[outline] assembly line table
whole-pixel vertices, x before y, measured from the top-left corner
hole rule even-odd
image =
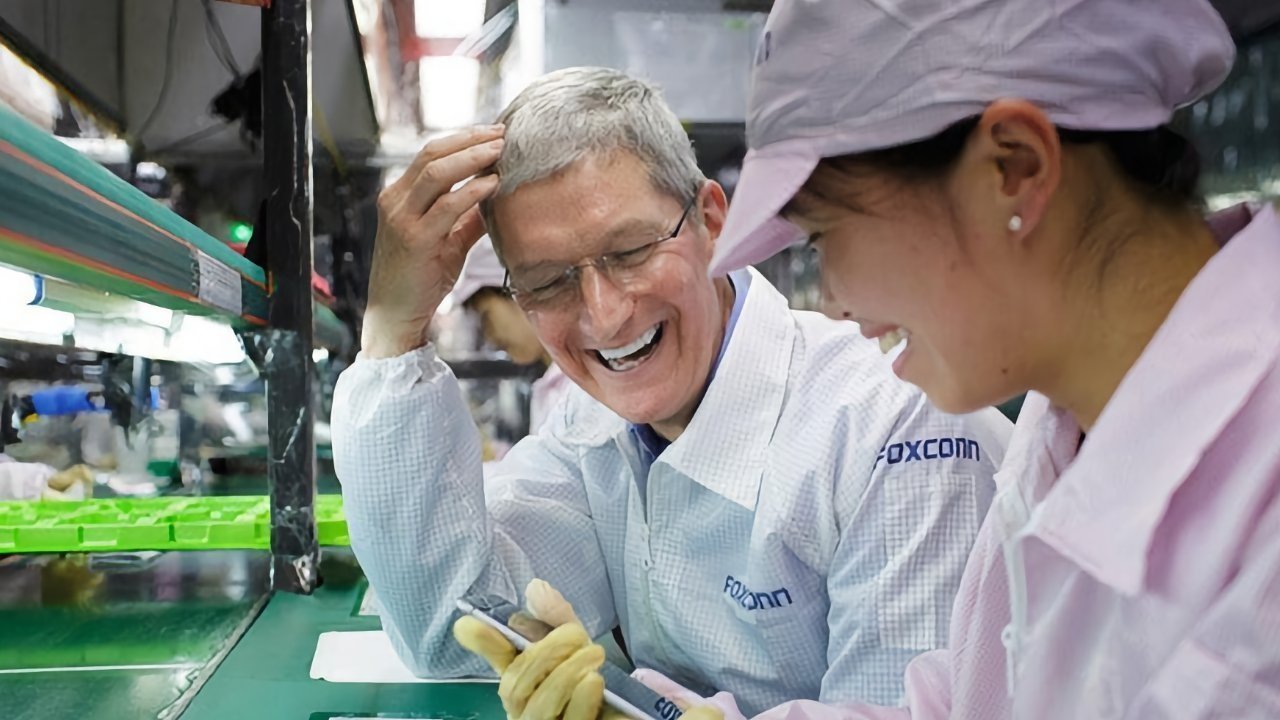
[[[156,717],[175,709],[241,628],[246,627],[266,597],[269,558],[265,552],[217,551],[210,552],[99,556],[16,555],[0,558],[0,718],[7,720],[59,720],[63,718],[129,719]]]
[[[310,597],[278,593],[273,595],[260,616],[207,682],[186,710],[182,720],[213,720],[270,718],[312,720],[349,717],[430,718],[441,720],[503,720],[505,716],[493,683],[448,683],[381,684],[337,683],[310,679],[310,668],[318,637],[322,632],[376,630],[382,626],[377,616],[358,616],[359,605],[367,584],[354,564],[342,570],[321,567],[325,583]]]
[[[367,584],[348,550],[326,550],[321,572],[325,582],[311,597],[268,592],[269,556],[264,552],[238,551],[176,552],[153,556],[140,563],[120,563],[120,558],[29,556],[0,558],[0,719],[17,720],[184,718],[193,720],[326,719],[356,717],[498,720],[504,717],[493,683],[347,684],[310,679],[310,665],[321,632],[379,629],[379,618],[357,614]]]

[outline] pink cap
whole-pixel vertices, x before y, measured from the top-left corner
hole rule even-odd
[[[989,103],[1001,98],[1021,98],[1037,104],[1058,126],[1086,130],[1146,130],[1167,123],[1176,109],[1198,100],[1219,85],[1233,65],[1235,49],[1225,23],[1206,0],[775,0],[757,55],[746,122],[748,152],[723,232],[717,243],[711,271],[717,275],[760,261],[802,238],[799,230],[777,216],[823,158],[891,147],[929,138],[958,121],[981,114]]]
[[[502,288],[505,277],[505,270],[494,251],[490,237],[485,234],[469,251],[457,282],[447,297],[442,311],[446,312],[455,307],[460,306],[481,290],[485,288]]]

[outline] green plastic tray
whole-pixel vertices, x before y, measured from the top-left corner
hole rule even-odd
[[[194,497],[94,500],[78,502],[0,502],[0,553],[101,552],[132,550],[179,550],[268,549],[270,538],[269,498],[258,497]],[[340,495],[321,495],[316,498],[317,531],[319,544],[325,546],[349,546],[349,538]]]

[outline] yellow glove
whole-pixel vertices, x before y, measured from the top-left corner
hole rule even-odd
[[[567,601],[545,581],[534,580],[526,590],[526,605],[532,618],[512,617],[512,626],[528,637],[542,637],[538,625],[545,623],[555,628],[519,655],[500,633],[474,618],[465,615],[454,626],[454,635],[464,647],[485,659],[500,675],[499,694],[509,718],[516,720],[548,720],[554,718],[570,720],[622,719],[623,715],[603,705],[604,680],[598,671],[604,661],[604,649],[593,643]],[[721,714],[713,708],[701,707],[684,714],[690,720],[721,720]]]
[[[104,581],[104,574],[90,569],[87,555],[69,555],[52,561],[42,567],[40,577],[43,604],[47,606],[70,606],[82,608],[90,607],[98,589]]]
[[[85,490],[84,497],[91,498],[94,482],[94,474],[92,469],[85,465],[79,464],[57,473],[50,477],[47,483],[48,488],[59,493],[65,493],[75,485],[80,484]]]

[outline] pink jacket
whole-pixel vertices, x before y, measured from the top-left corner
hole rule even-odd
[[[1162,718],[1280,718],[1280,223],[1274,209],[1241,207],[1212,219],[1219,236],[1232,238],[1195,278],[1120,386],[1082,445],[1080,429],[1069,416],[1035,393],[1027,399],[997,481],[999,491],[967,566],[953,610],[949,649],[920,655],[906,670],[906,708],[836,707],[801,700],[767,711],[759,720],[942,720]],[[645,681],[667,690],[664,679],[642,671]],[[729,720],[738,716],[726,698],[717,696]]]

